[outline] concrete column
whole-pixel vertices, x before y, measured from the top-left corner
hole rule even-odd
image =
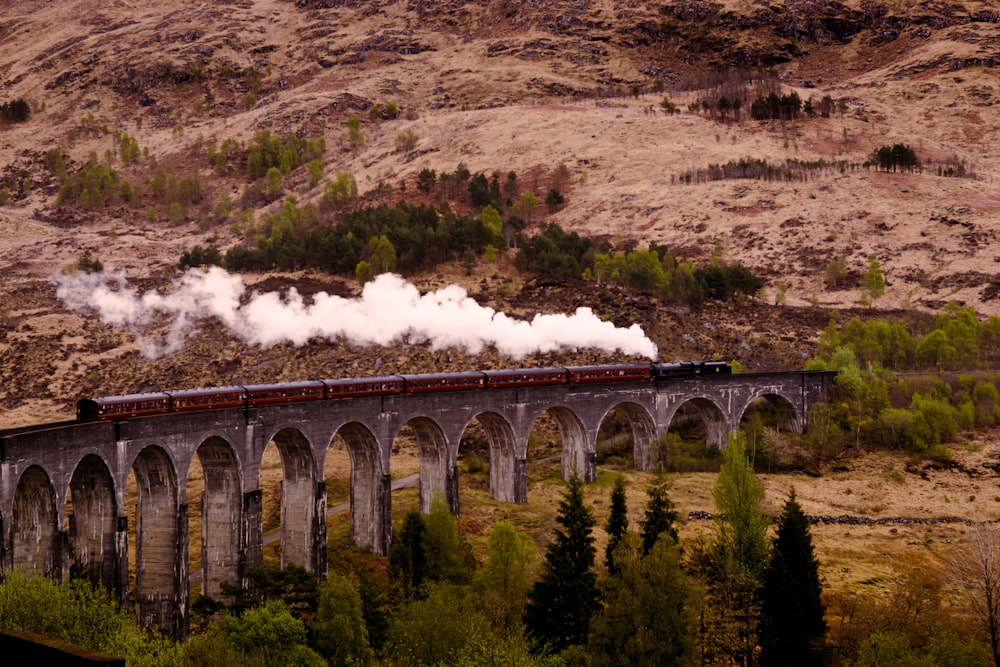
[[[4,572],[8,571],[13,568],[12,559],[11,537],[8,531],[8,523],[4,523],[4,517],[0,514],[0,576]]]
[[[526,459],[516,459],[513,451],[508,451],[491,443],[490,452],[490,495],[493,499],[503,502],[526,502],[517,500],[517,466],[518,460],[524,463]]]
[[[585,453],[585,462],[584,471],[582,478],[584,482],[589,483],[596,481],[597,477],[597,456],[596,451],[590,451]]]
[[[168,543],[156,544],[153,548],[158,555],[169,556],[162,561],[144,556],[143,548],[147,531],[157,525],[148,525],[141,515],[137,527],[137,559],[139,563],[136,599],[140,626],[148,628],[158,628],[168,637],[179,640],[185,638],[188,632],[188,603],[189,593],[187,509],[185,504],[177,506],[173,524],[173,539]]]
[[[527,503],[527,460],[524,458],[514,459],[513,475],[513,498],[510,502],[521,504]]]
[[[128,551],[128,521],[127,516],[117,516],[116,521],[116,527],[114,537],[114,584],[113,589],[117,594],[123,609],[128,610],[130,594],[129,588]]]
[[[321,580],[326,577],[328,562],[328,541],[326,516],[327,502],[326,486],[325,481],[321,481],[316,484],[315,511],[313,517],[312,571],[317,578]]]
[[[445,493],[449,509],[453,516],[458,517],[460,512],[459,491],[459,476],[457,463],[449,467],[447,471],[447,476]]]
[[[240,559],[238,569],[240,580],[239,585],[245,589],[250,589],[249,568],[263,564],[262,501],[262,492],[260,488],[243,494],[242,503],[242,511],[240,527]]]
[[[371,545],[373,553],[380,555],[387,555],[392,542],[391,484],[391,475],[385,473],[382,477],[382,483],[375,504],[378,509],[376,513],[378,523],[373,531],[375,538]]]
[[[176,604],[174,608],[174,619],[172,625],[174,638],[179,639],[186,638],[189,634],[189,595],[190,588],[188,510],[187,504],[182,504],[178,506],[177,519],[177,548],[175,564],[177,576]]]

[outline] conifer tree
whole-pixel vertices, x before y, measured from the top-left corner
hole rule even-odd
[[[667,480],[661,473],[647,491],[648,498],[641,533],[644,554],[648,554],[652,549],[661,533],[667,532],[676,544],[678,538],[674,523],[678,517],[673,504],[667,495]]]
[[[760,663],[762,667],[779,667],[822,663],[822,645],[826,630],[823,604],[821,600],[822,586],[807,520],[792,489],[780,516],[769,565],[765,573],[761,596],[761,619],[758,637],[761,648]]]
[[[610,500],[610,511],[605,529],[608,535],[608,542],[605,553],[605,563],[609,574],[614,575],[619,571],[614,562],[614,551],[626,533],[628,528],[627,507],[624,481],[624,477],[620,475],[616,477]]]
[[[390,579],[396,592],[404,599],[410,599],[418,595],[424,580],[427,567],[423,542],[426,529],[424,519],[418,510],[412,510],[405,515],[398,539],[394,540],[388,556],[388,568]]]
[[[662,534],[651,551],[644,556],[640,535],[630,531],[623,538],[616,551],[619,574],[606,580],[604,591],[605,606],[592,619],[588,650],[594,667],[626,665],[671,665],[677,667],[696,664],[697,653],[695,644],[698,594],[697,585],[681,567],[680,548],[667,533]]]
[[[592,532],[595,522],[593,514],[583,503],[583,483],[575,472],[570,480],[565,494],[559,505],[559,512],[555,520],[564,528],[555,530],[554,540],[547,547],[542,576],[531,589],[526,612],[526,629],[537,639],[550,645],[557,650],[586,641],[590,619],[599,606],[596,576],[593,570],[596,554]]]

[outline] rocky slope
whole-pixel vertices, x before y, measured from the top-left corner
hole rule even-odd
[[[565,206],[536,220],[611,240],[665,243],[682,259],[741,261],[766,280],[769,298],[756,303],[708,306],[692,313],[652,299],[573,282],[552,286],[516,272],[509,261],[477,268],[471,278],[451,269],[413,279],[424,290],[459,280],[480,303],[522,317],[586,307],[622,326],[640,322],[664,358],[737,357],[750,369],[800,365],[836,307],[843,313],[858,304],[860,278],[872,257],[879,260],[887,278],[887,293],[876,305],[916,324],[952,299],[997,314],[998,138],[997,90],[1000,59],[1000,16],[990,2],[756,2],[749,0],[650,2],[572,1],[386,2],[241,0],[190,3],[11,0],[0,17],[0,103],[24,98],[33,109],[29,122],[0,124],[0,186],[10,193],[0,215],[0,426],[67,417],[81,394],[324,375],[479,367],[517,363],[488,351],[476,359],[416,345],[364,348],[331,341],[272,347],[248,346],[209,319],[177,354],[153,361],[143,358],[134,332],[99,322],[92,311],[73,312],[57,296],[53,276],[87,250],[107,265],[124,269],[135,289],[168,291],[178,277],[177,258],[195,244],[233,245],[243,239],[243,226],[213,222],[212,211],[222,192],[237,200],[248,183],[238,172],[217,176],[206,155],[228,138],[245,143],[259,130],[326,139],[324,180],[343,170],[354,174],[365,201],[395,201],[422,169],[518,172],[522,183],[543,186],[560,167],[568,171]],[[94,210],[56,205],[59,182],[45,162],[45,153],[61,146],[71,172],[93,153],[145,190],[157,170],[200,179],[204,197],[181,222],[167,223],[166,208],[146,198],[141,206],[111,205]],[[830,116],[763,122],[710,113],[700,103],[720,96],[740,68],[816,104],[829,95]],[[791,180],[684,180],[684,175],[743,158],[830,164]],[[356,294],[352,279],[302,274],[246,278],[256,289]],[[861,167],[876,147],[901,142],[914,147],[926,167],[918,173],[883,173]],[[318,201],[323,190],[300,167],[283,185],[302,202]],[[525,363],[566,363],[594,359],[594,350],[529,357]],[[123,164],[117,150],[122,132],[136,139],[143,152],[134,163]],[[351,114],[363,118],[364,144],[349,141],[345,123]],[[843,260],[847,275],[833,288],[823,281],[832,259]],[[419,137],[412,152],[398,152],[395,139],[407,131]],[[782,285],[787,286],[786,307],[770,306]],[[661,113],[664,98],[677,106],[679,114]],[[155,337],[167,325],[153,322],[145,333]],[[949,168],[966,173],[964,178],[938,176]]]

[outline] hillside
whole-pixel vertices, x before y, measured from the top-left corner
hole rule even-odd
[[[92,311],[72,312],[56,298],[52,277],[86,251],[109,267],[121,268],[136,290],[169,290],[181,252],[197,244],[230,247],[242,239],[240,224],[214,222],[212,211],[223,192],[236,201],[249,183],[239,172],[217,175],[206,155],[229,138],[247,144],[257,130],[325,139],[323,180],[313,186],[303,167],[286,176],[283,189],[301,202],[319,202],[325,181],[344,171],[355,176],[363,202],[393,202],[411,193],[421,169],[445,173],[462,163],[473,173],[514,172],[540,195],[560,173],[566,203],[554,212],[540,208],[532,224],[555,222],[568,230],[627,243],[665,243],[679,259],[741,261],[767,282],[768,301],[787,284],[786,308],[759,303],[684,311],[648,298],[636,301],[583,283],[544,287],[509,263],[411,277],[422,290],[461,280],[479,302],[517,317],[589,306],[622,327],[639,322],[665,358],[739,357],[748,368],[797,366],[808,355],[832,308],[854,308],[869,260],[880,260],[887,290],[877,305],[914,320],[955,299],[986,315],[996,313],[997,155],[998,15],[990,3],[752,2],[423,2],[277,1],[113,3],[12,1],[0,20],[0,102],[25,99],[33,110],[28,122],[0,124],[0,183],[10,194],[0,211],[0,337],[3,421],[13,424],[68,416],[75,396],[212,382],[265,380],[323,373],[366,373],[386,363],[398,369],[508,365],[518,360],[433,353],[426,345],[360,349],[334,342],[250,348],[206,320],[180,353],[149,363],[131,332],[97,322]],[[720,94],[718,70],[773,73],[781,93],[833,104],[830,115],[780,121],[716,119],[699,102]],[[57,206],[59,182],[44,160],[51,149],[62,148],[70,174],[94,153],[147,193],[141,205]],[[827,164],[788,181],[735,179],[685,183],[682,175],[740,159]],[[203,199],[176,222],[168,222],[166,206],[151,200],[147,186],[157,170],[199,180]],[[311,273],[244,277],[251,290],[356,295],[354,280]],[[860,167],[876,147],[901,142],[913,147],[925,165],[919,173],[880,172]],[[117,151],[121,135],[136,139],[142,155],[127,165]],[[844,260],[845,275],[832,290],[823,281],[832,259]],[[362,117],[363,143],[348,141],[346,119]],[[419,137],[410,152],[396,151],[396,138],[410,131]],[[937,176],[947,167],[963,169],[967,178]],[[281,202],[257,204],[258,219]],[[661,112],[667,98],[680,112]]]
[[[831,317],[874,316],[903,320],[917,333],[952,299],[986,316],[1000,314],[1000,153],[1000,13],[990,1],[676,0],[655,3],[602,0],[374,0],[152,0],[6,0],[0,15],[0,105],[23,98],[32,110],[27,122],[0,122],[0,429],[72,418],[77,398],[171,388],[390,373],[636,360],[641,356],[578,346],[512,357],[489,345],[473,353],[411,337],[382,345],[322,337],[263,345],[208,312],[205,298],[193,308],[139,312],[139,303],[176,298],[185,279],[177,260],[191,247],[251,245],[267,215],[278,211],[286,194],[320,208],[326,183],[351,173],[360,190],[351,207],[444,199],[418,189],[421,171],[516,174],[523,191],[560,187],[565,203],[533,212],[529,232],[551,223],[624,249],[655,241],[681,260],[741,262],[766,282],[762,298],[689,307],[617,286],[520,272],[509,248],[494,265],[480,258],[467,274],[460,260],[406,277],[425,296],[458,283],[477,304],[521,320],[585,308],[620,328],[640,325],[662,359],[738,359],[746,370],[801,368]],[[950,468],[909,461],[900,454],[846,455],[814,476],[764,474],[766,511],[776,513],[793,485],[807,513],[829,519],[814,526],[824,579],[834,592],[881,591],[929,563],[938,572],[965,532],[960,519],[994,517],[1000,438],[992,431],[962,435]],[[495,520],[512,517],[541,544],[550,536],[557,497],[555,445],[543,441],[531,458],[529,503],[504,506],[487,499],[488,475],[461,470],[462,525],[480,547]],[[353,276],[306,269],[241,275],[241,284],[212,282],[240,313],[259,292],[307,310],[330,295],[356,303],[361,290]],[[304,163],[283,176],[281,197],[245,197],[264,180],[247,178],[245,148],[259,131],[325,142],[321,178],[312,179]],[[91,155],[142,191],[142,202],[59,203],[61,179],[49,163],[54,152],[77,174]],[[714,473],[676,475],[672,489],[685,541],[706,530]],[[628,471],[633,524],[650,478],[610,456],[586,494],[603,522],[613,472]],[[108,269],[109,292],[83,291],[75,303],[56,295],[85,251]],[[749,99],[769,92],[797,96],[821,111],[785,120],[751,119]],[[159,172],[200,183],[200,196],[174,221],[151,185]],[[900,143],[914,148],[921,170],[887,172],[864,166],[877,148]],[[330,501],[347,501],[349,459],[341,444],[328,459]],[[872,309],[860,305],[862,277],[873,258],[881,264],[887,289]],[[776,168],[770,179],[715,178],[716,167],[739,161]],[[419,456],[405,441],[393,459],[394,477],[419,471]],[[277,513],[281,468],[274,456],[262,485]],[[210,159],[228,140],[241,146],[225,170]],[[418,502],[412,489],[393,496],[396,516]],[[346,544],[347,522],[331,519],[331,545]],[[460,197],[448,202],[460,214],[479,213]],[[215,212],[223,194],[234,203],[230,216]],[[122,137],[136,140],[134,160],[124,157]],[[733,91],[751,94],[739,112],[732,107]],[[349,137],[350,117],[361,118],[360,137]],[[843,274],[829,282],[827,270],[836,260]],[[416,138],[405,151],[396,145],[409,132]]]

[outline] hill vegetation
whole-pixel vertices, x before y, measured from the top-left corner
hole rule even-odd
[[[801,438],[789,434],[781,414],[761,406],[742,424],[750,459],[767,490],[758,505],[795,529],[795,501],[812,518],[826,609],[825,658],[835,664],[876,664],[887,655],[916,664],[979,664],[997,649],[971,635],[967,604],[945,573],[951,544],[965,544],[964,523],[825,524],[816,517],[978,519],[993,516],[998,395],[997,172],[1000,16],[992,2],[694,2],[389,2],[252,0],[224,3],[45,3],[11,0],[0,24],[0,428],[71,418],[77,397],[234,382],[266,382],[310,377],[625,360],[596,350],[535,354],[516,362],[489,349],[474,357],[401,341],[379,349],[324,340],[262,348],[236,341],[218,322],[202,321],[182,352],[153,361],[142,357],[136,335],[69,309],[56,296],[52,275],[82,270],[116,281],[123,270],[136,289],[168,291],[184,270],[217,264],[242,273],[251,290],[354,296],[378,272],[400,271],[423,291],[460,283],[476,301],[518,318],[585,307],[621,327],[640,323],[664,359],[733,359],[746,371],[808,367],[839,369],[838,394],[818,408]],[[294,616],[275,603],[221,624],[186,654],[195,665],[219,654],[264,664],[276,658],[233,638],[276,627],[304,663],[316,652],[332,662],[379,656],[409,665],[443,659],[408,639],[449,625],[420,626],[428,618],[451,618],[469,640],[446,658],[455,663],[495,650],[497,661],[542,661],[519,629],[529,586],[543,574],[505,579],[490,555],[501,548],[522,563],[521,546],[552,540],[559,484],[543,462],[533,463],[530,505],[499,510],[484,495],[484,461],[471,454],[460,463],[470,479],[457,528],[435,515],[437,538],[449,543],[446,583],[389,585],[389,567],[330,539],[346,566]],[[660,447],[678,512],[676,544],[650,545],[621,530],[617,574],[594,567],[604,601],[587,632],[576,628],[563,659],[660,650],[642,642],[620,645],[654,594],[626,584],[664,576],[662,605],[682,600],[752,599],[753,582],[732,580],[727,590],[707,588],[725,526],[697,518],[718,509],[710,492],[724,459],[707,448],[698,418],[683,414]],[[785,646],[764,619],[780,612],[747,606],[708,614],[721,640],[672,644],[675,661],[714,655],[719,660],[768,660]],[[606,496],[616,473],[627,473],[633,517],[657,481],[629,469],[628,443],[610,418],[599,449],[599,484],[581,490],[595,517],[595,547],[603,554]],[[533,450],[540,461],[558,452],[558,438],[541,426]],[[414,560],[423,556],[422,540],[405,540],[406,496],[395,519]],[[750,572],[766,586],[764,558],[725,569]],[[485,528],[510,515],[518,520],[495,535]],[[359,607],[368,633],[368,650],[356,630]],[[169,324],[152,321],[142,335],[157,337]],[[800,473],[786,507],[788,471]],[[350,483],[333,475],[330,490]]]

